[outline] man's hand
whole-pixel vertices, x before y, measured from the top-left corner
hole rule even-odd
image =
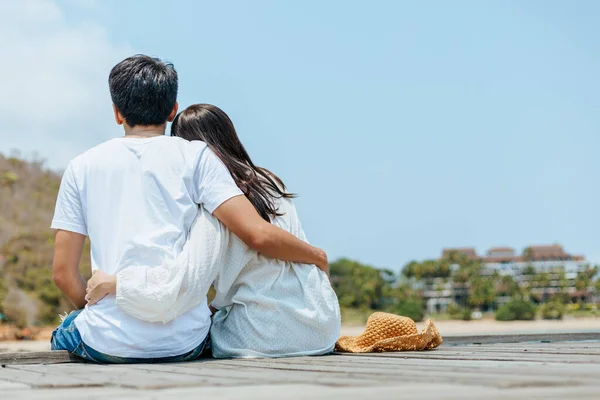
[[[87,284],[85,300],[86,300],[88,305],[93,305],[109,294],[116,294],[116,284],[117,280],[116,276],[107,274],[96,269]]]
[[[307,264],[313,264],[327,273],[328,269],[327,256],[323,250],[312,246],[286,231],[264,220],[258,213],[250,201],[245,196],[241,195],[227,200],[216,209],[213,213],[227,228],[251,248],[266,256],[286,261]]]

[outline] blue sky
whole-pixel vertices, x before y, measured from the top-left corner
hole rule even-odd
[[[65,79],[65,85],[91,87],[84,96],[76,93],[69,99],[76,108],[83,96],[90,105],[74,117],[65,115],[65,128],[29,138],[24,134],[21,142],[2,136],[0,149],[17,146],[27,154],[34,150],[54,168],[64,167],[70,158],[108,137],[122,134],[112,123],[106,78],[110,67],[129,53],[145,53],[173,61],[180,74],[180,106],[201,102],[217,104],[230,115],[255,162],[276,172],[299,197],[296,203],[311,243],[324,248],[333,259],[344,255],[376,266],[398,269],[409,260],[438,257],[442,247],[473,246],[483,253],[490,246],[507,245],[520,249],[529,244],[562,243],[566,250],[600,262],[599,164],[600,96],[600,3],[592,1],[451,1],[301,1],[86,1],[47,1],[58,11],[50,29],[82,38],[65,57],[89,50],[91,55],[67,64],[82,65]],[[94,120],[108,121],[101,131],[80,115],[89,115]],[[70,67],[58,58],[56,71]],[[35,87],[27,92],[29,98],[37,96]],[[15,122],[17,130],[30,129]]]

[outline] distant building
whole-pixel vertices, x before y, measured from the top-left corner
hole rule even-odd
[[[589,268],[584,256],[567,254],[560,244],[528,246],[519,256],[512,247],[498,247],[490,248],[484,256],[479,256],[474,248],[451,248],[443,249],[441,259],[447,258],[454,252],[460,253],[471,260],[480,260],[482,264],[482,275],[488,275],[511,276],[520,287],[529,287],[532,295],[543,301],[562,291],[568,293],[573,299],[589,296],[589,291],[578,291],[576,287],[576,280],[579,273]],[[431,313],[444,312],[448,305],[453,304],[464,305],[469,292],[469,283],[454,283],[442,278],[428,278],[419,284],[426,302],[427,311]],[[544,274],[545,281],[542,285],[532,280],[534,274]],[[497,303],[501,304],[509,300],[508,297],[498,296]]]

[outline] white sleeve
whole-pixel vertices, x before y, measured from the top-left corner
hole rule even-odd
[[[221,204],[233,197],[243,195],[243,193],[236,184],[229,171],[223,163],[208,147],[201,154],[195,171],[194,188],[196,192],[195,200],[198,204],[203,205],[206,210],[212,214]]]
[[[57,199],[54,216],[51,225],[51,229],[59,229],[74,232],[87,236],[87,226],[85,216],[82,205],[82,199],[77,184],[73,165],[70,162],[63,175]]]
[[[239,245],[240,241],[232,241],[233,234],[213,216],[201,207],[189,233],[188,240],[181,254],[173,262],[166,266],[125,268],[117,274],[117,285],[116,302],[118,307],[132,316],[145,321],[166,323],[205,302],[208,290],[220,269],[232,262],[231,255],[240,253]],[[235,258],[235,262],[246,262],[242,259]]]

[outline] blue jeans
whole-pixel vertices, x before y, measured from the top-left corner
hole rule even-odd
[[[192,361],[201,358],[205,349],[210,333],[198,347],[187,353],[182,355],[160,358],[127,358],[114,356],[101,353],[88,346],[82,341],[81,336],[75,324],[75,319],[82,310],[77,310],[70,313],[56,329],[52,332],[51,347],[52,350],[66,350],[75,355],[87,361],[98,363],[118,364],[139,363],[158,363],[175,362]]]

